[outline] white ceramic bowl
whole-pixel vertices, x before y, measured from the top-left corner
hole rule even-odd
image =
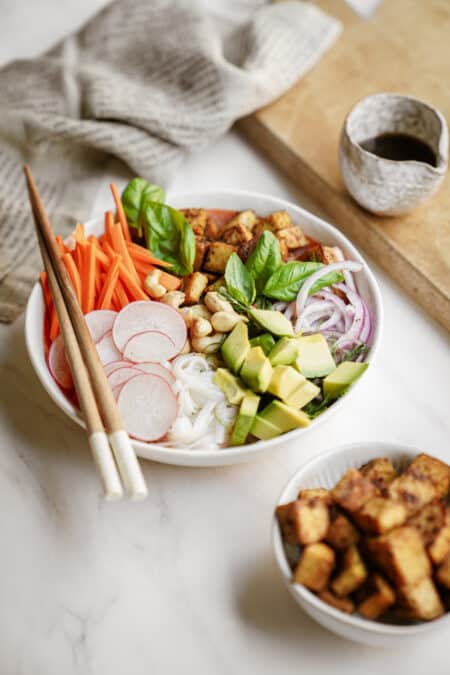
[[[359,291],[371,310],[374,322],[373,340],[367,359],[373,364],[379,346],[383,316],[381,298],[377,283],[367,264],[353,245],[334,227],[304,209],[280,199],[256,193],[237,191],[212,191],[168,196],[168,202],[176,208],[191,207],[198,207],[240,210],[250,208],[263,215],[283,208],[289,213],[295,223],[301,226],[307,233],[325,244],[340,246],[348,258],[365,263],[364,270],[358,274]],[[351,398],[358,390],[360,378],[346,395],[314,421],[310,427],[292,431],[280,437],[267,441],[259,441],[252,444],[219,450],[196,450],[169,448],[137,441],[133,441],[137,454],[144,458],[169,464],[185,466],[221,466],[250,460],[263,452],[276,447],[280,447],[306,433],[317,424],[325,422],[331,414],[335,413],[344,405],[349,405]],[[38,376],[47,392],[62,410],[79,424],[83,424],[74,407],[63,394],[50,374],[45,359],[43,337],[43,320],[44,304],[40,285],[36,284],[32,291],[27,305],[25,326],[26,342],[30,358]],[[103,229],[103,218],[85,224],[88,233],[98,234]]]
[[[418,634],[450,626],[450,612],[431,622],[424,622],[406,626],[386,624],[369,620],[357,615],[348,615],[328,605],[305,587],[291,582],[292,573],[285,556],[279,527],[274,515],[272,527],[272,539],[276,560],[283,579],[292,596],[305,612],[320,624],[334,633],[349,640],[372,646],[391,647],[398,647],[412,639],[417,639]],[[323,453],[301,466],[282,491],[277,504],[287,503],[295,499],[300,489],[320,487],[332,488],[349,468],[357,468],[374,458],[382,456],[390,458],[394,465],[400,469],[423,450],[408,448],[397,443],[372,441],[342,445]],[[449,459],[433,452],[433,454],[444,461]]]

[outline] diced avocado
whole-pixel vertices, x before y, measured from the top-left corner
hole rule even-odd
[[[269,422],[276,427],[283,433],[299,427],[307,427],[310,423],[310,419],[308,415],[302,411],[291,407],[277,400],[274,400],[264,408],[258,416]]]
[[[273,368],[271,380],[268,387],[268,391],[279,398],[284,400],[296,389],[305,383],[305,378],[295,369],[291,366],[279,365]]]
[[[257,412],[260,398],[255,394],[248,392],[242,399],[239,412],[233,430],[230,442],[232,446],[244,444],[252,426]]]
[[[244,321],[239,321],[223,343],[221,347],[222,356],[227,366],[233,373],[238,374],[250,348],[247,325]]]
[[[320,392],[320,388],[313,383],[305,379],[305,382],[292,392],[288,397],[283,400],[288,405],[296,409],[301,409],[308,403],[315,398]]]
[[[275,340],[270,333],[264,333],[260,335],[251,339],[250,340],[250,346],[260,346],[263,350],[266,355],[270,353],[275,344]]]
[[[256,415],[255,419],[251,428],[251,434],[257,438],[263,440],[268,440],[275,437],[279,436],[282,432],[277,426],[268,421],[264,419],[259,415]]]
[[[262,393],[266,391],[271,379],[272,373],[272,367],[269,360],[265,355],[261,347],[251,347],[244,360],[240,373],[241,379],[249,386],[252,391]]]
[[[312,335],[299,337],[296,340],[298,347],[298,356],[295,363],[299,371],[307,378],[322,377],[327,375],[335,369],[336,365],[332,356],[327,342],[324,336],[318,333]]]
[[[338,365],[336,369],[323,380],[323,391],[324,395],[332,398],[336,398],[345,393],[352,383],[359,378],[368,367],[368,363],[364,363],[345,361]]]
[[[250,317],[260,325],[264,329],[277,336],[293,336],[293,329],[292,324],[281,312],[272,310],[265,310],[253,308],[249,312]]]
[[[224,368],[218,368],[214,376],[214,382],[223,392],[229,403],[235,405],[240,404],[243,398],[246,393],[246,389],[242,385],[239,379],[233,375],[230,371]]]
[[[298,344],[296,339],[284,337],[278,341],[269,354],[269,358],[273,366],[282,365],[290,365],[295,362],[298,355]]]

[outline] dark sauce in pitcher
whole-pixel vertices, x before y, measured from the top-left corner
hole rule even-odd
[[[426,143],[412,136],[406,134],[392,133],[386,133],[364,141],[360,143],[361,147],[370,152],[382,158],[398,161],[406,161],[413,160],[423,162],[433,166],[437,166],[437,159],[436,155],[430,146]]]

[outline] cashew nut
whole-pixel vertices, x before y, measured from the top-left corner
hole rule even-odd
[[[232,305],[217,292],[215,291],[211,291],[206,294],[205,299],[205,303],[207,306],[213,313],[221,311],[226,312],[234,312]]]
[[[195,319],[198,318],[209,320],[211,316],[211,313],[206,306],[201,304],[197,304],[189,307],[183,307],[179,310],[185,321],[188,327],[190,327]]]
[[[192,338],[199,338],[204,337],[211,334],[213,329],[211,323],[207,319],[199,318],[195,318],[192,323],[190,330]]]
[[[223,333],[215,333],[215,334],[208,336],[197,338],[192,338],[192,346],[194,351],[202,353],[209,354],[213,353],[219,350],[225,336]]]
[[[213,314],[210,320],[214,330],[222,332],[230,332],[235,327],[238,322],[242,321],[247,322],[248,320],[245,316],[232,312],[219,311]]]
[[[189,353],[191,350],[191,344],[189,339],[186,339],[185,345],[184,346],[180,353],[180,355]]]
[[[146,290],[150,296],[154,299],[161,299],[166,293],[166,288],[159,283],[159,278],[160,270],[153,270],[146,278],[144,284]]]
[[[181,291],[168,291],[162,299],[162,303],[163,302],[176,309],[177,309],[184,303],[185,299],[185,294]]]

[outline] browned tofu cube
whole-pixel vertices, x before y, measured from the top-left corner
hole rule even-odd
[[[341,506],[345,511],[354,512],[361,508],[363,504],[376,494],[375,486],[356,469],[349,469],[340,480],[332,491],[332,496],[335,502]]]
[[[441,500],[430,503],[424,507],[408,521],[408,524],[416,528],[421,535],[431,560],[433,564],[438,565],[450,554],[450,510]]]
[[[359,533],[349,519],[344,514],[338,513],[334,519],[332,519],[325,538],[325,541],[336,550],[344,550],[357,542],[359,538]]]
[[[303,550],[299,563],[294,571],[293,580],[296,583],[302,584],[311,590],[316,591],[321,591],[326,587],[335,563],[335,554],[333,550],[325,544],[321,543],[314,543],[306,546]]]
[[[355,591],[366,579],[368,575],[367,569],[357,547],[354,545],[348,548],[342,555],[342,564],[341,569],[330,585],[333,592],[340,597],[346,596]]]
[[[206,240],[202,238],[196,237],[195,244],[196,249],[196,253],[194,263],[194,271],[198,271],[202,268],[205,256],[208,246],[208,244]]]
[[[323,488],[310,488],[308,489],[302,489],[298,494],[297,499],[305,498],[306,499],[318,498],[323,499],[328,506],[332,501],[330,491]]]
[[[261,218],[254,227],[254,234],[259,237],[264,230],[269,230],[275,233],[280,230],[292,227],[292,221],[289,215],[286,211],[278,211]]]
[[[319,598],[328,604],[339,610],[349,614],[353,613],[354,609],[354,603],[348,598],[342,598],[337,596],[328,589],[319,592],[318,595]]]
[[[293,506],[295,502],[291,502],[286,504],[280,505],[276,508],[276,515],[281,531],[283,542],[294,545],[298,543],[298,539],[293,517]]]
[[[442,563],[438,568],[436,572],[436,578],[437,582],[446,588],[450,590],[450,554]]]
[[[203,265],[204,269],[209,272],[218,273],[222,274],[224,271],[229,258],[233,252],[237,252],[237,247],[231,245],[223,242],[211,242],[208,246]]]
[[[334,247],[324,246],[326,245],[320,245],[320,257],[322,262],[327,265],[337,262],[341,259],[336,252]]]
[[[413,586],[431,573],[431,566],[421,536],[414,527],[404,526],[378,537],[369,539],[367,543],[368,550],[374,558],[377,564],[396,584]]]
[[[388,489],[388,495],[394,500],[403,503],[407,509],[408,515],[412,515],[421,509],[422,507],[436,498],[436,489],[432,482],[424,475],[416,476],[411,473],[405,472],[394,480],[390,485]]]
[[[379,489],[381,493],[384,493],[389,484],[397,477],[397,472],[392,463],[388,458],[377,458],[367,463],[360,468],[361,473]]]
[[[450,553],[450,521],[449,510],[447,507],[446,511],[445,522],[443,526],[436,535],[434,539],[428,547],[427,551],[433,564],[438,565],[444,561]]]
[[[407,515],[407,509],[402,503],[379,496],[370,499],[357,511],[352,514],[353,518],[359,527],[366,532],[373,534],[383,534],[401,525],[406,521]]]
[[[208,284],[208,279],[207,275],[200,272],[193,272],[193,273],[184,277],[184,282],[185,304],[188,305],[193,305],[198,303]]]
[[[370,620],[375,620],[384,613],[394,604],[396,597],[395,592],[385,579],[379,574],[374,574],[369,578],[368,589],[368,595],[358,606],[357,611]]]
[[[195,234],[201,238],[204,234],[205,228],[207,224],[208,216],[206,209],[190,208],[192,209],[182,209],[181,211],[184,215],[190,224]]]
[[[425,577],[415,585],[411,586],[404,586],[398,590],[398,597],[400,605],[406,608],[416,620],[432,620],[442,615],[444,611],[443,606],[436,588],[431,578]]]
[[[329,525],[329,518],[328,507],[322,498],[303,498],[293,503],[293,519],[296,530],[298,542],[305,545],[314,543],[323,539],[327,532]]]
[[[230,228],[227,227],[222,236],[223,241],[227,243],[235,246],[239,246],[248,242],[253,238],[252,232],[243,225],[238,224]]]
[[[450,467],[445,463],[424,453],[422,453],[415,458],[408,468],[405,473],[418,477],[422,476],[428,478],[436,488],[438,497],[444,497],[448,494],[450,487]]]
[[[210,240],[214,240],[218,239],[220,234],[220,230],[219,226],[216,221],[212,217],[208,217],[206,226],[204,232],[205,237]]]
[[[223,229],[223,233],[238,226],[244,227],[247,231],[251,232],[257,222],[257,218],[255,212],[251,210],[246,210],[239,213],[228,221]]]
[[[308,244],[308,239],[300,228],[295,226],[294,226],[283,229],[277,230],[275,235],[280,242],[285,242],[288,250],[296,249],[300,247],[304,246]]]

